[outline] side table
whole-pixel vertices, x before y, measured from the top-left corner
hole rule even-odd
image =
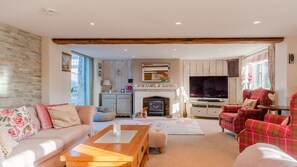
[[[270,110],[274,110],[278,111],[278,115],[281,115],[281,111],[290,111],[290,106],[285,106],[271,105],[269,106],[261,105],[256,106],[260,109],[269,111]]]

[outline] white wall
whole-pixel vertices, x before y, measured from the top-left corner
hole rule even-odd
[[[61,68],[62,60],[62,52],[68,53],[71,54],[71,50],[68,46],[62,45],[58,45],[53,43],[51,38],[43,37],[42,40],[42,96],[42,103],[50,104],[55,103],[71,103],[71,72],[63,72]]]
[[[293,93],[297,92],[297,74],[296,76],[297,68],[297,63],[296,59],[294,64],[289,64],[288,61],[288,54],[292,52],[295,56],[295,60],[297,57],[297,36],[289,36],[291,37],[286,37],[284,41],[278,44],[276,44],[276,66],[275,70],[276,91],[278,99],[276,104],[281,105],[289,105],[289,101],[291,96]]]

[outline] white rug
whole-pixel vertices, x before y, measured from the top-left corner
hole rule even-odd
[[[142,118],[138,118],[140,119],[128,120],[121,120],[120,123],[123,124],[149,124],[154,126],[165,127],[168,135],[203,135],[204,133],[201,129],[196,120],[194,119],[185,118],[175,119],[157,119],[159,118],[154,119],[148,118],[150,119]]]

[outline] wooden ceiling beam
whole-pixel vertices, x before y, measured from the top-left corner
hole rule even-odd
[[[285,39],[282,37],[269,37],[267,38],[56,38],[52,39],[53,42],[57,44],[248,44],[269,43],[278,43],[283,41]]]

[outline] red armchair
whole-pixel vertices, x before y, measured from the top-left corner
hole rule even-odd
[[[290,104],[290,108],[289,125],[281,125],[281,123],[287,116],[274,115],[270,114],[265,115],[265,120],[263,121],[254,120],[250,119],[246,121],[245,127],[246,129],[239,133],[239,148],[241,153],[246,147],[258,143],[265,143],[272,144],[280,148],[280,149],[294,157],[296,160],[297,156],[297,92],[291,98]]]
[[[222,107],[222,111],[219,116],[219,124],[222,128],[222,132],[224,132],[224,128],[225,129],[232,131],[237,136],[240,132],[240,131],[244,129],[245,121],[248,119],[264,120],[264,115],[268,112],[257,108],[253,109],[243,109],[242,110],[241,105],[225,105]],[[272,91],[261,88],[260,88],[253,90],[249,90],[247,89],[243,91],[243,102],[246,98],[253,99],[257,99],[257,105],[269,105],[273,102],[268,98],[268,93],[273,93]]]

